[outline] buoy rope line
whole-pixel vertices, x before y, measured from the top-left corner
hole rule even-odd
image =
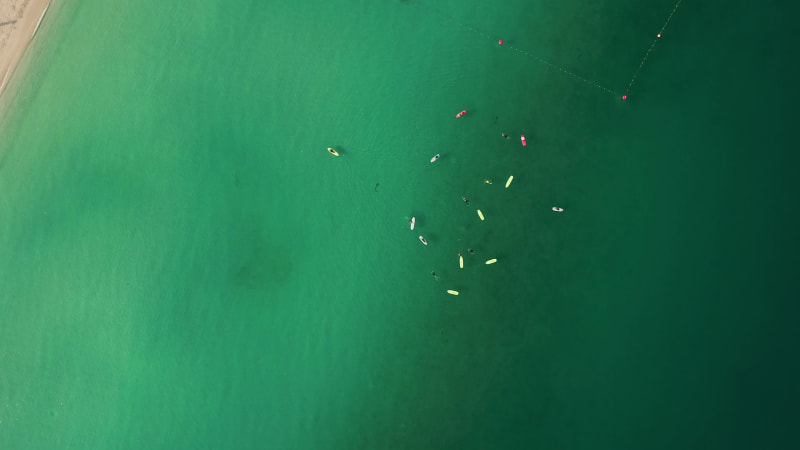
[[[633,75],[625,91],[624,98],[623,99],[627,98],[627,95],[636,80],[646,61],[649,56],[652,52],[658,40],[661,38],[664,31],[672,19],[673,16],[680,4],[682,0],[678,0],[668,17],[643,57],[639,65]]]
[[[557,70],[562,73],[577,80],[599,89],[605,92],[613,94],[614,91],[574,72],[566,68],[553,63],[535,54],[529,52],[525,50],[509,44],[502,44],[503,46],[511,49],[519,53],[529,57],[546,66]],[[437,7],[419,3],[420,5],[433,11],[443,18],[484,37],[491,42],[500,42],[500,40],[493,37],[487,33],[473,26],[462,22],[447,14]]]
[[[518,47],[511,45],[502,43],[502,41],[475,27],[460,21],[449,15],[440,9],[434,6],[428,5],[422,2],[415,2],[419,5],[434,12],[440,17],[486,38],[491,42],[496,42],[521,54],[531,58],[543,65],[555,69],[571,78],[613,95],[618,96],[618,92],[597,82],[580,75],[575,72],[551,62],[535,54]],[[622,100],[626,100],[627,96],[655,46],[657,42],[662,36],[664,31],[672,19],[682,0],[678,0],[661,28],[640,62],[631,79],[625,91],[622,95]]]

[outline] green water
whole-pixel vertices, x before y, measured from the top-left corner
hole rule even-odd
[[[624,103],[618,98],[674,5],[671,0],[513,1],[472,5],[454,1],[221,2],[55,1],[13,92],[4,94],[0,146],[0,448],[548,449],[651,448],[789,448],[797,421],[798,335],[796,140],[792,132],[797,68],[790,51],[791,13],[772,4],[683,1]],[[555,67],[575,72],[615,94],[568,76]],[[456,253],[475,249],[459,271]],[[340,149],[340,159],[326,154],[328,145]],[[416,216],[417,230],[408,231],[409,216]]]

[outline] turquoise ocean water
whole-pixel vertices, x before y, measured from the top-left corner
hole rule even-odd
[[[619,98],[675,3],[670,0],[444,2],[403,1],[195,2],[63,0],[53,6],[11,90],[3,94],[0,121],[0,449],[89,448],[459,449],[788,448],[793,438],[798,396],[796,145],[792,129],[797,67],[789,52],[792,13],[773,3],[683,1],[624,101]]]

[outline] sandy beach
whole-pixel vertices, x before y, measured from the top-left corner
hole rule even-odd
[[[50,3],[50,0],[3,0],[0,4],[0,80],[0,96],[4,89],[14,72],[14,71],[30,43]]]

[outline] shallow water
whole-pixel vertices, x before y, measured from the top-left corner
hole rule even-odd
[[[0,445],[4,448],[682,448],[778,448],[789,444],[798,365],[795,351],[797,239],[787,239],[799,223],[794,204],[796,153],[790,151],[789,87],[797,70],[782,54],[789,17],[768,5],[683,2],[624,102],[619,98],[674,2],[552,1],[473,5],[450,1],[243,2],[237,9],[219,1],[121,3],[86,0],[64,3],[48,15],[48,25],[0,127],[0,312]],[[458,270],[458,252],[465,253],[465,269]]]

